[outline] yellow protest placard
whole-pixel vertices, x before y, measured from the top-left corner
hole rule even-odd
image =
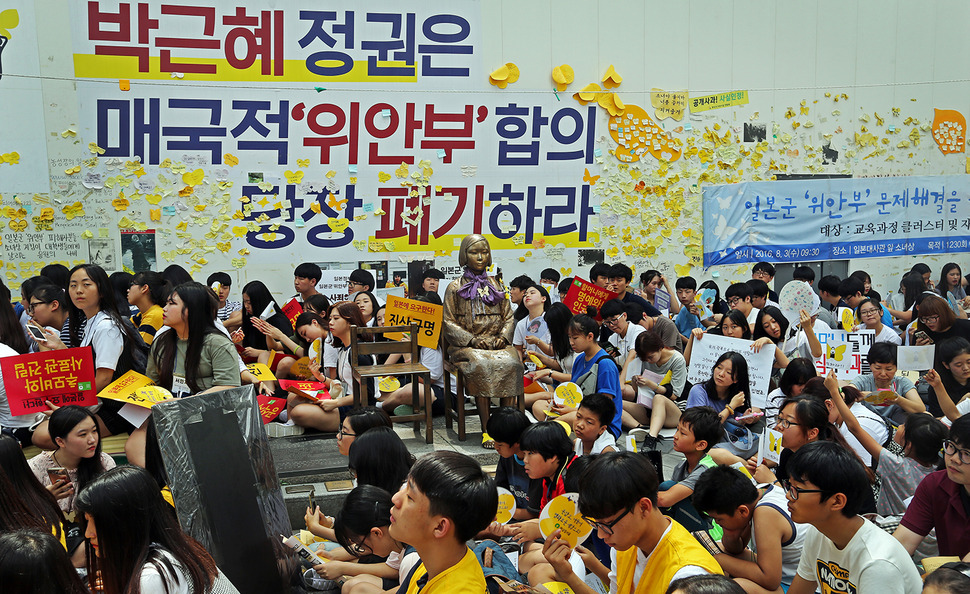
[[[133,394],[137,389],[155,384],[149,377],[132,370],[127,372],[104,388],[98,395],[99,398],[105,398],[125,402],[129,402],[128,397]]]
[[[572,549],[586,539],[592,530],[592,526],[582,518],[577,509],[578,493],[566,493],[552,499],[543,509],[540,515],[540,531],[547,540],[556,529],[561,531],[560,538],[564,539]]]
[[[554,394],[554,402],[559,405],[571,408],[577,408],[582,400],[583,396],[579,386],[573,382],[565,382],[556,387]]]
[[[516,510],[516,503],[514,495],[506,489],[498,487],[498,506],[495,521],[504,524],[508,523],[513,517]]]
[[[748,93],[745,89],[744,91],[734,91],[705,96],[690,98],[690,112],[694,113],[731,106],[743,105],[749,103]]]
[[[269,367],[261,363],[254,363],[247,365],[247,370],[259,381],[271,381],[276,379]]]
[[[415,300],[401,298],[394,295],[387,295],[385,318],[387,325],[392,326],[407,325],[413,322],[419,326],[417,341],[420,346],[437,349],[442,322],[443,306]],[[386,333],[386,337],[392,340],[403,340],[403,333]]]
[[[542,584],[545,588],[549,590],[552,594],[574,594],[574,592],[570,586],[563,582],[554,581],[548,582]]]

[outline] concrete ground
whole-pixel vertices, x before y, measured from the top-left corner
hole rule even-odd
[[[345,496],[352,489],[351,476],[347,467],[347,459],[339,454],[334,433],[307,433],[303,435],[269,439],[289,516],[294,530],[305,528],[303,519],[312,489],[313,499],[323,512],[332,516],[338,511]],[[434,450],[454,450],[473,457],[488,470],[493,470],[499,458],[495,451],[482,448],[482,430],[477,415],[467,417],[467,433],[465,442],[458,441],[456,429],[446,430],[444,417],[436,417],[433,422],[434,444],[426,444],[423,432],[415,432],[412,424],[400,423],[393,427],[415,458]],[[667,438],[662,445],[665,478],[669,478],[675,465],[684,459],[682,455],[672,451],[670,437],[674,430],[664,430]]]

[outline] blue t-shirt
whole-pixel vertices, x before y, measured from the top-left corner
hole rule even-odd
[[[596,392],[608,395],[613,398],[616,410],[615,415],[608,428],[610,432],[616,439],[621,435],[622,398],[618,367],[609,355],[600,348],[591,360],[587,361],[585,355],[578,353],[573,362],[571,380],[575,382],[592,368],[593,363],[598,361]]]
[[[691,331],[695,328],[703,328],[698,316],[691,314],[688,307],[682,307],[675,319],[675,323],[679,332],[684,336],[690,336]]]

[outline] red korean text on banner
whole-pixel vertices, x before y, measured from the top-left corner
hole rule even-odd
[[[264,425],[267,424],[277,417],[281,411],[285,408],[287,402],[285,398],[278,398],[262,394],[257,395],[257,402],[259,406],[260,414]]]
[[[72,405],[91,406],[97,404],[93,351],[88,347],[81,347],[0,358],[0,367],[11,412],[14,416],[31,414],[48,410],[45,400],[56,406]]]
[[[304,312],[302,305],[298,302],[296,298],[294,298],[282,306],[281,310],[290,322],[291,325],[295,327],[297,317]]]
[[[597,309],[596,319],[601,320],[598,311],[601,306],[607,301],[618,297],[617,294],[580,278],[575,277],[566,295],[562,301],[574,314],[586,314],[588,305]]]

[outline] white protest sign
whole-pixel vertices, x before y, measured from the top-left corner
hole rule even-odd
[[[834,370],[837,372],[846,372],[850,370],[854,361],[852,355],[852,343],[842,340],[830,339],[824,346],[826,365],[828,370]]]
[[[381,305],[386,304],[388,295],[394,295],[403,299],[407,298],[406,291],[404,286],[398,286],[400,287],[384,288],[379,288],[374,290],[374,293]]]
[[[752,407],[766,408],[769,380],[775,357],[775,347],[769,344],[756,353],[752,349],[753,341],[715,335],[705,334],[701,340],[694,340],[688,372],[688,380],[694,384],[704,383],[712,377],[712,371],[719,357],[725,352],[732,351],[742,354],[748,365],[748,369]]]
[[[769,461],[775,464],[780,463],[780,459],[782,447],[782,432],[775,430],[766,428],[762,435],[759,443],[758,462],[758,466],[764,461]]]
[[[868,374],[870,370],[867,360],[869,349],[874,342],[876,332],[872,330],[861,330],[854,332],[847,332],[843,330],[829,330],[827,331],[818,331],[816,335],[822,347],[823,356],[815,361],[816,368],[820,376],[826,376],[829,371],[835,371],[838,378],[842,380],[849,380],[860,375]],[[832,366],[827,346],[829,342],[838,343],[849,343],[851,347],[851,365],[846,369],[841,369],[838,361]],[[850,349],[846,349],[847,354]]]
[[[349,289],[348,284],[350,275],[353,270],[322,270],[321,277],[316,287],[317,291],[325,295],[331,303],[348,300],[349,296]]]
[[[924,371],[934,368],[935,350],[936,344],[922,346],[899,346],[897,349],[897,366],[899,370],[910,371]]]

